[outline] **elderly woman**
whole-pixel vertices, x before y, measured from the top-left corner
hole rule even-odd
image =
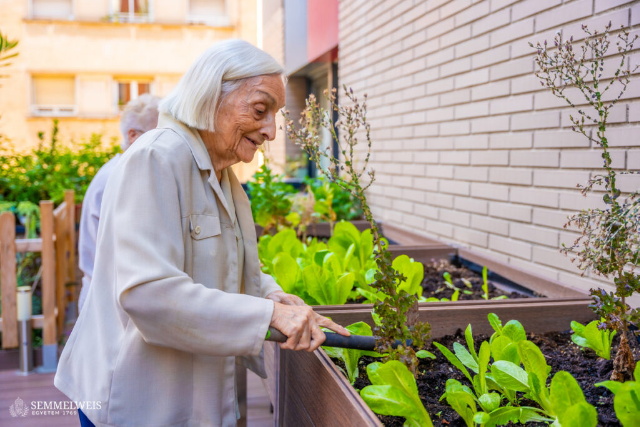
[[[289,337],[282,349],[314,351],[325,339],[321,325],[348,336],[346,329],[317,314],[297,297],[284,293],[270,277],[261,273],[257,253],[256,236],[248,200],[230,166],[240,161],[251,162],[259,146],[274,138],[276,114],[285,101],[283,70],[271,56],[243,41],[234,40],[217,43],[196,60],[173,91],[161,102],[158,128],[144,134],[122,157],[105,187],[91,290],[60,360],[54,385],[79,405],[92,423],[101,426],[232,426],[236,424],[235,360],[240,355],[245,364],[264,376],[261,352],[268,326],[275,327]]]

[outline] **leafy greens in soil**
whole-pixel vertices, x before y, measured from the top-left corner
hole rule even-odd
[[[594,387],[595,383],[608,380],[613,368],[613,361],[598,358],[593,350],[583,350],[570,340],[571,330],[543,334],[528,334],[528,338],[541,349],[552,369],[550,377],[556,372],[562,370],[570,372],[579,383],[588,402],[596,407],[598,412],[598,425],[604,427],[620,426],[613,409],[613,394],[604,387]],[[465,427],[464,421],[445,403],[438,400],[444,392],[447,379],[452,378],[459,380],[464,384],[469,385],[463,374],[452,366],[439,351],[431,348],[437,359],[422,359],[418,368],[419,374],[417,380],[421,399],[436,426]],[[368,364],[378,360],[367,356],[360,359],[360,376],[355,382],[354,387],[359,390],[370,384],[365,372]],[[456,335],[450,335],[434,340],[451,349],[454,342],[465,343],[463,332],[459,330]],[[405,418],[378,415],[384,426],[402,426]],[[632,344],[635,359],[640,358],[640,346],[635,340]],[[478,335],[474,338],[477,346],[489,337],[485,335]],[[528,423],[527,426],[542,426],[547,424],[541,423]],[[522,401],[522,405],[535,405],[534,403]],[[614,349],[618,344],[618,336],[614,340]]]

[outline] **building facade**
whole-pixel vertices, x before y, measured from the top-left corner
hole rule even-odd
[[[579,41],[585,37],[581,25],[600,31],[611,21],[613,39],[622,25],[630,30],[632,38],[640,33],[640,1],[621,0],[339,0],[336,57],[323,62],[301,54],[300,44],[311,50],[313,19],[319,16],[314,0],[292,2],[282,0],[285,62],[293,83],[303,74],[305,84],[289,85],[288,109],[299,110],[303,94],[312,93],[313,70],[328,69],[333,62],[338,78],[326,82],[324,87],[346,84],[360,96],[368,94],[368,115],[373,143],[372,165],[377,178],[368,195],[376,218],[413,232],[477,250],[505,262],[585,290],[607,284],[588,272],[584,275],[559,250],[562,244],[571,244],[577,236],[575,230],[563,228],[568,216],[583,208],[603,206],[602,193],[582,197],[576,187],[603,166],[596,144],[571,130],[571,109],[541,86],[535,75],[534,50],[528,45],[547,40],[552,44],[556,32]],[[618,170],[640,170],[640,69],[636,69],[625,95],[610,112],[608,133],[613,163]],[[619,184],[624,192],[640,190],[640,175],[622,175]],[[291,23],[289,7],[306,9],[306,18]],[[640,42],[636,42],[629,59],[633,67],[640,64]],[[614,46],[607,67],[619,59]],[[305,21],[305,31],[295,28]]]
[[[120,109],[132,98],[145,92],[163,97],[170,91],[195,58],[214,42],[230,38],[240,38],[257,44],[257,15],[256,0],[0,0],[0,31],[9,39],[19,41],[17,57],[1,73],[8,76],[0,81],[0,132],[19,149],[33,147],[38,141],[38,132],[50,132],[52,119],[58,119],[61,140],[81,141],[94,133],[102,134],[105,141],[121,138],[118,126]],[[242,179],[248,179],[256,165],[237,167]]]

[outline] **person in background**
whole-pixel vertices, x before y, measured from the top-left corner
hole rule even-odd
[[[60,358],[54,384],[73,401],[93,403],[78,412],[84,426],[157,427],[235,426],[239,412],[235,386],[236,361],[266,378],[262,350],[269,326],[289,337],[280,347],[288,350],[315,351],[326,339],[322,326],[349,337],[347,329],[318,314],[298,297],[284,292],[272,277],[261,272],[257,249],[257,239],[249,201],[231,166],[239,162],[251,163],[259,147],[275,138],[277,112],[285,105],[285,71],[272,56],[243,40],[225,40],[214,45],[195,61],[173,91],[161,101],[158,128],[143,134],[118,162],[105,188],[91,289]]]
[[[79,257],[79,267],[83,274],[82,283],[78,305],[81,310],[90,286],[93,273],[97,233],[104,189],[110,175],[122,155],[118,154],[102,166],[91,182],[84,197],[81,213],[78,245]],[[120,127],[123,138],[121,144],[123,153],[144,133],[156,127],[158,120],[158,106],[160,98],[146,93],[128,102],[121,114]]]

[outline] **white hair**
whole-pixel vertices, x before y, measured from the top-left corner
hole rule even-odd
[[[143,94],[127,103],[122,113],[120,121],[120,128],[123,138],[121,145],[122,150],[126,151],[131,144],[128,133],[131,129],[139,131],[143,133],[157,127],[158,117],[158,106],[160,102],[160,98],[149,94]]]
[[[281,75],[284,82],[284,68],[269,54],[247,42],[242,40],[231,39],[219,42],[207,49],[191,66],[181,79],[173,91],[163,99],[159,107],[161,112],[166,113],[190,127],[201,130],[215,131],[214,125],[217,108],[221,99],[228,94],[239,87],[244,79],[264,75]]]

